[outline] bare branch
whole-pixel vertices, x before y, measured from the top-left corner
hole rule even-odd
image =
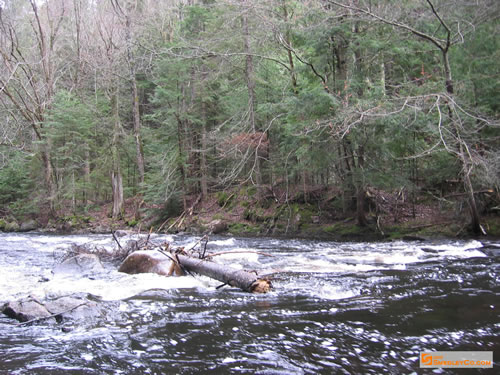
[[[327,0],[331,3],[337,6],[363,14],[375,19],[383,23],[403,29],[410,32],[415,35],[427,40],[433,44],[439,49],[443,51],[447,48],[448,41],[443,39],[437,38],[431,35],[416,29],[406,24],[393,20],[389,20],[376,14],[369,10],[353,6],[340,3],[334,0]]]

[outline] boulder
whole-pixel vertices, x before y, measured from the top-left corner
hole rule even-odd
[[[96,302],[88,298],[88,295],[80,294],[69,296],[54,296],[41,301],[31,296],[17,301],[12,301],[7,303],[0,309],[4,315],[22,322],[34,322],[59,323],[71,321],[82,322],[87,322],[106,313],[106,309]]]
[[[209,229],[212,234],[218,234],[226,231],[228,227],[226,222],[218,219],[211,221],[208,225]]]
[[[121,230],[116,230],[114,233],[117,238],[118,236],[118,238],[126,236],[132,234],[132,232],[131,231]]]
[[[22,322],[30,321],[30,320],[50,317],[51,313],[47,310],[43,304],[36,300],[31,298],[29,298],[24,300],[8,302],[2,307],[2,311],[4,315]]]
[[[52,314],[57,316],[57,321],[60,322],[64,320],[70,320],[81,321],[90,319],[100,314],[97,303],[86,298],[86,297],[76,295],[74,296],[64,296],[46,300],[44,304],[45,308]]]
[[[104,268],[98,256],[94,254],[83,253],[67,259],[62,262],[54,267],[53,272],[55,274],[77,274],[86,275],[98,273],[104,271]]]
[[[120,272],[131,274],[146,273],[155,273],[160,275],[171,276],[171,271],[172,261],[167,257],[165,255],[155,251],[144,250],[134,252],[127,257],[120,266],[118,270]]]
[[[38,227],[38,225],[36,221],[34,220],[27,220],[29,221],[23,222],[21,224],[19,230],[21,232],[26,232],[36,230]]]
[[[20,227],[18,223],[14,221],[12,222],[7,222],[4,229],[5,229],[6,232],[15,232],[19,231]]]

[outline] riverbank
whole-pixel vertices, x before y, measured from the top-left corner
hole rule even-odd
[[[400,192],[391,192],[367,190],[365,213],[367,224],[360,227],[356,221],[354,202],[348,201],[334,190],[309,191],[306,196],[300,191],[286,199],[272,195],[258,198],[254,188],[245,187],[211,194],[203,200],[198,196],[188,197],[186,210],[170,202],[167,206],[142,205],[139,219],[135,210],[139,203],[133,197],[125,202],[123,216],[118,220],[110,218],[111,203],[92,204],[86,212],[69,212],[64,209],[58,210],[54,218],[44,214],[15,217],[12,213],[0,219],[0,231],[23,232],[35,230],[56,233],[108,233],[113,230],[151,231],[164,233],[221,234],[240,236],[253,236],[288,237],[343,241],[348,240],[371,241],[410,238],[431,238],[438,237],[457,238],[470,237],[467,211],[459,202],[437,201],[424,195],[410,199]],[[483,215],[483,227],[489,237],[500,237],[500,216],[496,210]]]

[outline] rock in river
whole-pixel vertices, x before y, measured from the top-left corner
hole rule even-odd
[[[83,276],[91,274],[95,274],[104,271],[104,268],[98,256],[94,254],[83,253],[72,257],[65,260],[61,263],[55,266],[53,270],[53,274],[79,274]]]
[[[80,322],[88,320],[101,315],[104,311],[97,302],[90,299],[88,295],[78,294],[77,295],[48,297],[43,300],[30,296],[19,300],[6,303],[1,309],[2,313],[9,317],[17,320],[21,322],[57,322],[76,321]]]
[[[126,258],[121,265],[118,271],[130,274],[147,273],[155,273],[161,275],[169,276],[172,262],[169,258],[159,252],[153,251],[142,250],[140,251],[135,251]]]

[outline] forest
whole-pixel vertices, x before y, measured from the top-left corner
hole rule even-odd
[[[4,0],[0,2],[0,211],[4,228],[9,221],[35,220],[39,226],[49,226],[61,220],[90,220],[99,209],[113,222],[134,226],[154,224],[170,228],[214,201],[219,210],[240,207],[236,220],[277,224],[279,214],[285,212],[286,231],[294,220],[306,225],[350,218],[358,228],[380,227],[384,220],[396,223],[405,215],[415,220],[423,203],[466,225],[467,233],[486,234],[498,220],[500,209],[500,4],[497,0],[170,0]]]

